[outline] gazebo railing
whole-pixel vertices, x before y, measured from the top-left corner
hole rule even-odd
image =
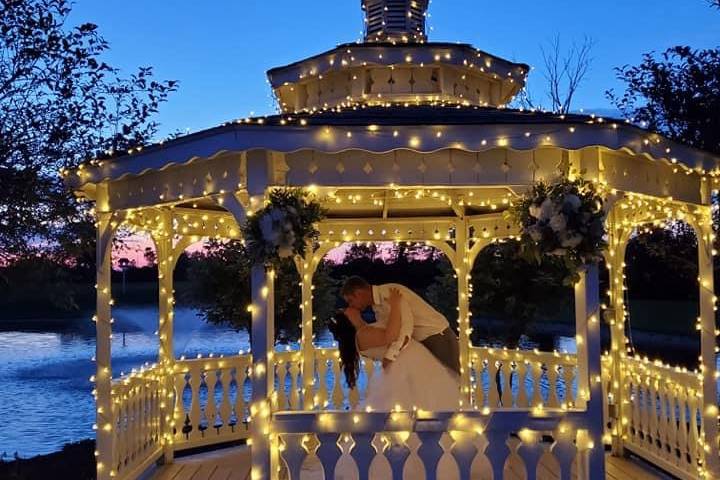
[[[546,411],[539,417],[530,412],[501,409],[489,414],[471,413],[434,413],[432,417],[405,412],[387,413],[346,412],[302,413],[282,412],[272,416],[273,430],[279,437],[280,467],[285,469],[289,480],[298,480],[303,472],[309,478],[333,478],[336,467],[349,472],[356,469],[360,478],[390,477],[402,479],[404,470],[411,463],[415,464],[413,472],[423,471],[425,478],[445,478],[441,472],[456,472],[453,478],[469,478],[472,471],[493,471],[493,478],[502,478],[509,468],[525,470],[528,478],[535,478],[541,461],[554,466],[559,478],[588,478],[589,472],[587,455],[592,448],[602,448],[587,440],[583,426],[583,415],[565,411]]]
[[[471,352],[472,406],[477,409],[548,407],[552,408],[571,407],[575,401],[575,386],[577,371],[577,357],[571,354],[552,353],[480,347],[472,347]]]
[[[235,441],[249,438],[249,412],[251,355],[176,360],[169,380],[157,365],[114,381],[112,390],[114,427],[113,463],[117,478],[134,478],[163,454],[163,435],[168,434],[174,451]],[[622,424],[612,427],[623,433],[623,446],[681,478],[696,478],[703,462],[702,429],[702,388],[697,374],[629,357],[624,365],[624,386],[629,403],[621,406]],[[573,412],[577,378],[576,355],[479,347],[472,347],[471,352],[471,411],[464,413],[486,419],[496,412],[514,412],[526,415],[557,415],[551,412]],[[315,352],[315,378],[311,405],[304,407],[301,375],[302,353],[298,351],[273,352],[272,369],[275,379],[272,400],[276,412],[319,411],[331,412],[335,417],[345,410],[350,415],[367,416],[357,408],[365,397],[367,383],[381,368],[377,362],[363,361],[358,388],[350,390],[345,386],[337,348],[317,348]],[[609,418],[608,393],[613,382],[610,356],[604,356],[602,374],[605,419]],[[323,437],[312,430],[301,432],[287,430],[283,442],[290,445],[297,440],[293,435],[301,435],[307,441],[324,443]],[[415,434],[409,442],[391,451],[380,450],[386,457],[408,448],[415,452],[421,445],[411,443],[422,438]],[[368,433],[350,429],[361,437],[351,439],[366,441]],[[372,440],[399,438],[382,434]],[[547,452],[552,446],[543,440],[539,442]],[[487,460],[496,468],[493,460],[488,456]],[[393,429],[379,431],[391,434]],[[606,431],[608,439],[611,431],[609,426]],[[442,454],[454,455],[450,450]]]
[[[131,374],[115,381],[112,386],[113,442],[113,450],[111,471],[115,471],[115,476],[122,479],[134,479],[162,455],[163,420],[162,411],[165,400],[165,390],[163,384],[154,374],[157,367]]]
[[[247,408],[250,391],[248,372],[252,364],[251,355],[238,355],[229,357],[201,358],[178,361],[174,367],[174,383],[175,399],[173,412],[173,439],[174,449],[178,450],[228,442],[243,439],[249,437]]]
[[[625,424],[623,444],[627,449],[682,479],[692,479],[699,478],[704,460],[702,407],[703,403],[702,384],[699,375],[679,368],[672,368],[637,358],[626,357],[623,364],[625,371],[624,382],[625,396],[630,402],[622,407],[622,415],[621,422]]]

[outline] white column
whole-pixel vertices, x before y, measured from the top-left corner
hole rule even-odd
[[[174,394],[174,378],[173,371],[175,360],[173,343],[174,327],[174,293],[173,272],[177,260],[174,256],[173,244],[172,215],[169,210],[163,210],[159,227],[154,239],[156,244],[158,264],[159,302],[159,323],[158,330],[159,342],[158,363],[164,379],[164,398],[161,404],[161,421],[164,439],[163,443],[164,455],[162,460],[166,463],[170,463],[174,460],[173,431],[175,423],[172,401]]]
[[[271,415],[271,396],[273,384],[272,363],[274,340],[274,271],[267,271],[263,265],[256,265],[252,267],[251,278],[251,348],[253,363],[251,375],[252,379],[251,423],[251,480],[275,478],[277,472],[273,471],[274,463],[271,457],[277,454],[276,450],[272,446],[270,427]]]
[[[625,256],[627,247],[628,235],[626,231],[618,226],[618,220],[613,216],[618,214],[613,212],[609,226],[610,238],[610,245],[606,259],[606,264],[609,269],[609,307],[606,313],[605,318],[609,324],[611,336],[611,345],[610,354],[612,361],[612,382],[609,391],[612,395],[614,406],[612,441],[612,455],[617,456],[624,456],[624,451],[623,443],[626,433],[627,412],[630,405],[630,400],[625,389],[624,370],[624,363],[627,357],[627,343],[625,333],[624,275]]]
[[[301,329],[302,333],[301,340],[302,362],[302,386],[303,410],[310,410],[313,403],[313,388],[315,372],[315,359],[313,341],[313,316],[312,293],[312,282],[316,264],[312,250],[312,246],[308,246],[305,259],[301,259],[297,262],[298,270],[301,281],[301,308],[302,324]]]
[[[575,304],[578,371],[577,376],[577,407],[586,410],[586,417],[588,422],[587,431],[583,433],[583,442],[585,447],[590,449],[586,456],[588,479],[605,480],[605,460],[602,439],[604,427],[603,410],[603,396],[601,380],[601,349],[599,307],[599,290],[598,269],[597,265],[591,265],[581,274],[581,279],[575,286]]]
[[[466,221],[457,221],[456,226],[456,242],[455,265],[458,287],[458,319],[461,380],[461,395],[462,407],[471,408],[470,400],[471,396],[470,339],[471,326],[470,328],[469,287],[471,265],[469,264],[468,225]]]
[[[108,212],[98,212],[96,225],[97,233],[96,258],[97,289],[96,298],[96,369],[95,382],[96,404],[96,424],[97,476],[98,480],[106,480],[115,474],[113,462],[114,438],[114,420],[112,400],[111,339],[112,332],[111,321],[111,314],[112,298],[111,294],[112,246],[112,238],[114,231],[111,225],[112,214]]]
[[[701,369],[703,384],[703,419],[706,478],[720,479],[720,461],[718,449],[718,421],[716,363],[716,336],[714,274],[713,267],[713,237],[711,212],[710,207],[704,207],[704,211],[699,225],[696,229],[698,240],[698,256],[700,291],[699,299],[700,305],[701,347]]]

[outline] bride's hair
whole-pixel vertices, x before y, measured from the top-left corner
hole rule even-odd
[[[343,369],[348,387],[352,390],[356,386],[359,369],[359,354],[357,349],[355,337],[356,331],[354,327],[348,318],[342,311],[338,311],[331,319],[328,326],[339,346],[340,357],[341,365]]]

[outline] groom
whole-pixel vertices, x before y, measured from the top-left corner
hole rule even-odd
[[[420,342],[442,363],[460,376],[459,345],[457,337],[450,328],[447,319],[411,290],[400,284],[371,285],[362,278],[355,276],[347,279],[341,290],[341,294],[349,306],[345,313],[349,316],[358,314],[369,307],[373,308],[377,322],[387,323],[390,311],[389,296],[390,289],[394,288],[399,290],[402,296],[401,305],[401,332],[397,340],[388,346],[383,362],[383,367],[387,367],[397,356],[406,343],[406,337],[411,337]]]

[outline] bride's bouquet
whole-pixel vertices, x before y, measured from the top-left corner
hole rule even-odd
[[[597,262],[602,259],[602,251],[607,247],[605,222],[606,214],[602,197],[598,193],[594,184],[581,178],[574,180],[562,178],[553,183],[538,182],[508,210],[509,217],[521,226],[521,254],[526,260],[540,263],[544,258],[562,262],[570,273],[565,283],[571,284],[579,279],[578,271],[586,265]]]
[[[309,193],[299,188],[279,188],[271,191],[266,206],[248,217],[242,230],[246,251],[254,263],[271,264],[276,264],[282,259],[297,255],[304,256],[308,244],[316,241],[319,233],[314,225],[325,217],[325,212],[317,201],[313,199]]]

